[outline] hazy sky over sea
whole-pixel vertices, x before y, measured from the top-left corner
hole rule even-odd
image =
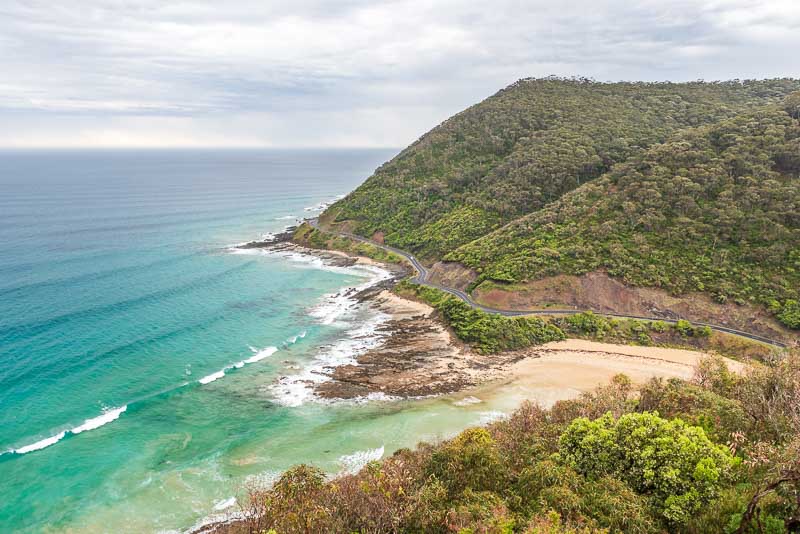
[[[2,0],[0,12],[0,146],[26,147],[43,146],[404,146],[447,117],[521,77],[554,75],[594,77],[599,80],[677,80],[782,77],[800,77],[800,0],[527,0],[455,1],[267,0],[170,2],[162,0]]]

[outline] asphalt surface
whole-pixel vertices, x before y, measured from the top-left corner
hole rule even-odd
[[[626,319],[634,319],[650,321],[661,321],[673,324],[677,323],[679,319],[673,319],[657,317],[638,316],[599,312],[592,310],[565,309],[529,310],[505,310],[488,307],[475,302],[469,294],[458,289],[441,285],[429,280],[430,272],[412,253],[387,245],[378,243],[370,239],[347,232],[335,232],[339,235],[361,242],[366,243],[401,256],[407,260],[418,273],[411,280],[415,283],[444,291],[457,297],[472,307],[488,313],[497,314],[510,317],[537,315],[545,316],[558,315],[570,315],[590,311],[598,315]],[[734,335],[782,348],[788,347],[786,343],[755,334],[718,325],[696,322],[691,322],[695,326],[706,326],[716,331]],[[305,221],[315,228],[319,228],[317,219],[308,219]]]

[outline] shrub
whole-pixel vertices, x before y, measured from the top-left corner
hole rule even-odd
[[[777,317],[782,322],[789,327],[795,329],[800,329],[800,304],[797,300],[789,299],[783,305],[780,312]]]
[[[667,331],[668,327],[667,323],[663,321],[654,321],[649,324],[651,330],[658,333],[662,333]]]
[[[466,489],[455,505],[449,510],[446,520],[448,530],[462,534],[512,534],[515,522],[501,497],[491,492],[476,492]]]
[[[559,457],[563,463],[590,478],[612,476],[623,481],[638,493],[651,496],[656,507],[664,519],[671,524],[685,524],[693,514],[714,497],[734,464],[733,458],[727,449],[713,444],[707,437],[702,428],[689,426],[679,419],[668,421],[653,413],[625,414],[616,420],[610,413],[594,421],[584,418],[574,420],[560,438]]]
[[[610,321],[604,317],[600,316],[589,311],[572,315],[566,318],[566,321],[569,326],[570,331],[583,334],[590,334],[601,339],[607,333],[612,330],[612,325]]]
[[[249,526],[252,531],[260,532],[273,528],[280,532],[294,532],[309,533],[322,531],[331,521],[330,511],[325,505],[327,489],[324,484],[325,476],[321,470],[307,465],[298,465],[286,471],[269,491],[251,495],[251,512],[248,519]]]
[[[591,517],[599,527],[608,529],[612,532],[623,532],[633,534],[645,534],[659,531],[658,526],[649,513],[647,500],[633,492],[624,482],[608,476],[595,481],[590,482],[585,485],[582,491],[581,509],[585,515]]]
[[[472,428],[464,431],[454,439],[435,451],[431,456],[426,471],[440,480],[451,496],[459,494],[468,488],[477,491],[492,491],[503,487],[507,481],[505,477],[506,472],[503,459],[499,453],[494,440],[485,428]]]
[[[542,319],[534,317],[507,317],[495,314],[490,314],[472,307],[463,301],[440,290],[403,281],[396,287],[400,293],[410,293],[424,300],[439,311],[447,324],[451,327],[458,338],[471,345],[479,352],[486,354],[522,348],[565,339],[565,334],[560,328]]]
[[[675,323],[674,327],[683,337],[687,337],[692,335],[694,330],[690,322],[682,319]]]

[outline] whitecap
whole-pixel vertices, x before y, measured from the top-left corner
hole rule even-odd
[[[304,331],[299,334],[291,337],[286,340],[285,345],[292,345],[296,343],[301,339],[305,338],[306,334],[307,336],[307,331]]]
[[[216,381],[216,380],[225,376],[225,368],[223,370],[210,374],[198,380],[199,384],[207,384]]]
[[[237,501],[236,497],[231,496],[227,499],[222,500],[216,503],[214,507],[214,511],[219,511],[224,510],[231,507],[235,505]]]
[[[507,414],[499,411],[487,411],[485,412],[481,412],[478,424],[481,425],[485,425],[507,418],[508,416]]]
[[[63,431],[55,435],[41,440],[32,444],[18,448],[19,449],[13,449],[10,451],[19,454],[25,454],[34,451],[43,449],[58,442],[66,436],[66,431]]]
[[[9,453],[24,454],[38,450],[51,446],[65,438],[67,434],[77,434],[98,428],[107,424],[119,418],[121,414],[127,410],[127,405],[117,408],[109,409],[99,416],[85,420],[82,424],[71,429],[62,431],[54,435],[31,444],[15,449],[8,450]]]
[[[88,419],[81,425],[72,429],[71,434],[78,434],[85,431],[92,430],[109,423],[119,418],[121,414],[127,410],[127,404],[119,408],[110,409],[101,415],[94,418]]]
[[[244,363],[254,363],[259,361],[274,354],[274,353],[278,351],[278,347],[271,346],[259,351],[256,351],[254,355],[248,359],[244,360]]]
[[[348,455],[344,455],[339,458],[339,463],[342,467],[341,472],[343,473],[354,474],[361,470],[366,465],[371,462],[379,460],[384,456],[384,445],[378,448],[358,451]]]
[[[482,400],[476,397],[472,396],[468,396],[453,402],[453,405],[461,407],[476,404],[483,402]]]

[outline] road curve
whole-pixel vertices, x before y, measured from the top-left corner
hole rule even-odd
[[[404,257],[418,273],[411,280],[418,284],[441,290],[457,297],[472,307],[488,313],[497,314],[510,317],[532,315],[548,316],[553,315],[570,315],[590,311],[599,315],[624,319],[634,319],[652,321],[661,321],[674,324],[679,320],[658,317],[636,316],[603,312],[596,312],[592,310],[563,309],[533,310],[506,310],[489,307],[479,304],[467,293],[461,290],[441,285],[429,280],[429,272],[414,255],[406,251],[387,245],[379,243],[367,238],[346,232],[335,232],[339,235],[383,249]],[[782,348],[788,347],[786,343],[755,334],[719,325],[697,322],[692,322],[693,325],[706,326],[716,331],[734,335]],[[305,219],[312,227],[319,229],[318,218]]]

